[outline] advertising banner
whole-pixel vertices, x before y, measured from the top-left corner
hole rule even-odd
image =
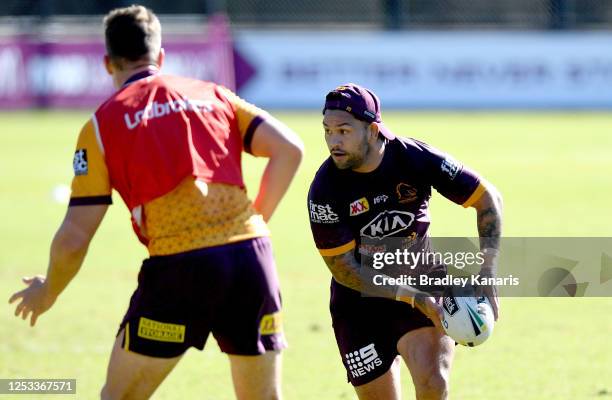
[[[79,38],[70,37],[55,41],[42,41],[27,37],[14,37],[0,42],[0,108],[10,109],[28,107],[95,107],[107,98],[114,91],[111,78],[103,67],[104,44],[101,37]],[[233,89],[235,85],[233,61],[233,48],[229,32],[224,26],[224,21],[212,20],[207,35],[197,36],[169,36],[164,38],[165,57],[164,73],[183,75],[200,79],[214,81]]]
[[[257,73],[240,92],[244,97],[265,107],[321,107],[325,93],[342,83],[355,82],[374,89],[386,108],[611,108],[612,104],[612,33],[562,32],[405,32],[289,31],[285,32],[241,31],[234,36],[238,49],[253,66]]]

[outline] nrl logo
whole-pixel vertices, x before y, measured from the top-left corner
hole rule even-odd
[[[380,239],[397,234],[397,233],[406,229],[411,226],[415,218],[414,213],[394,210],[392,211],[385,211],[380,213],[371,221],[361,229],[360,234],[363,236],[371,238]]]

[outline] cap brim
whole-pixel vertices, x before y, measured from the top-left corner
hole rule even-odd
[[[386,138],[390,140],[394,140],[396,137],[396,135],[389,130],[382,122],[377,122],[378,128],[380,133]]]

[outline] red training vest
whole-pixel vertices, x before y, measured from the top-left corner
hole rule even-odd
[[[101,140],[112,187],[117,190],[132,213],[135,230],[142,242],[147,243],[140,230],[140,206],[171,191],[185,178],[190,175],[206,182],[223,183],[244,187],[241,166],[242,140],[232,104],[223,94],[219,86],[213,83],[180,77],[155,74],[135,81],[122,88],[101,105],[95,113],[98,133]]]

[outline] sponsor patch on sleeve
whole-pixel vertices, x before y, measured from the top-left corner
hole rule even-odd
[[[461,164],[448,155],[442,162],[441,164],[441,168],[442,172],[448,175],[450,179],[451,180],[456,179],[455,178],[461,169]]]
[[[86,175],[88,174],[88,169],[87,150],[83,148],[84,149],[76,149],[73,160],[73,167],[75,176]]]

